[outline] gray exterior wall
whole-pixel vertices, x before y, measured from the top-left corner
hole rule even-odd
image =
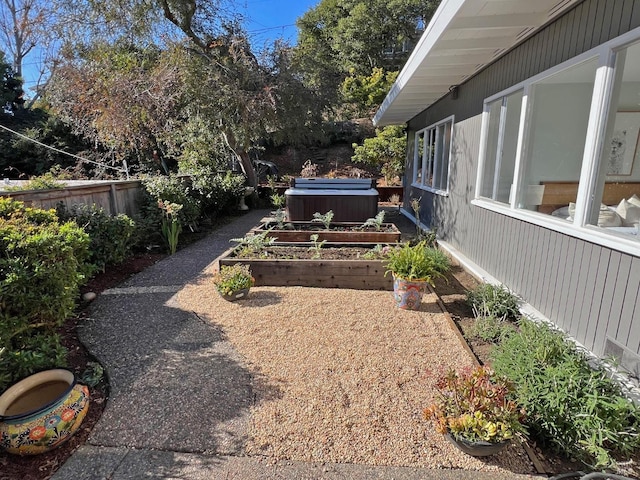
[[[445,97],[409,121],[409,143],[405,184],[405,209],[411,212],[409,199],[421,197],[420,219],[423,224],[437,229],[440,237],[494,277],[522,296],[524,300],[597,355],[616,354],[631,371],[640,372],[640,259],[629,255],[472,205],[475,194],[483,103],[484,99],[628,31],[640,26],[640,0],[618,0],[608,1],[586,0],[460,86],[458,99]],[[414,132],[454,114],[455,118],[454,143],[448,196],[440,196],[411,187]]]

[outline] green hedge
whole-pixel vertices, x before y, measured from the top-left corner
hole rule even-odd
[[[66,221],[72,220],[89,234],[90,240],[90,263],[97,269],[103,271],[107,265],[115,265],[121,263],[129,257],[136,239],[136,224],[131,218],[124,214],[110,215],[101,207],[95,204],[90,205],[75,205],[67,210],[62,204],[58,207],[57,212],[60,219]]]
[[[28,208],[23,203],[0,197],[0,391],[16,380],[38,370],[62,364],[64,360],[64,350],[54,332],[73,312],[78,294],[78,288],[89,272],[89,236],[73,222],[59,223],[55,211]]]

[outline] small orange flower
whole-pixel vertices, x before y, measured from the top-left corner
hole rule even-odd
[[[72,409],[66,409],[66,410],[62,412],[61,417],[63,421],[67,422],[73,419],[75,415],[75,411]]]
[[[29,435],[29,438],[33,440],[39,440],[45,436],[46,432],[46,428],[42,426],[37,426],[32,429]]]

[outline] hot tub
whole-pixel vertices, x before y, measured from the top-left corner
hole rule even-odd
[[[292,187],[285,191],[287,213],[289,221],[311,221],[315,212],[323,214],[330,210],[334,212],[333,222],[363,222],[377,214],[378,208],[378,191],[374,188],[376,180],[368,179],[335,179],[313,178],[295,178],[292,183]]]

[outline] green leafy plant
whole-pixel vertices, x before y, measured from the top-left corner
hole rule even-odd
[[[354,162],[362,163],[381,167],[381,172],[384,176],[387,185],[392,185],[396,183],[397,179],[401,178],[404,170],[404,164],[406,145],[406,134],[403,126],[388,126],[381,129],[376,129],[376,137],[364,139],[363,145],[353,144],[354,154],[352,158]]]
[[[375,217],[367,219],[360,228],[364,229],[369,228],[373,228],[377,231],[381,231],[385,216],[385,211],[381,210]]]
[[[386,269],[385,275],[390,272],[397,277],[409,280],[418,280],[425,281],[433,286],[436,278],[444,278],[446,273],[450,268],[450,260],[443,252],[435,248],[428,247],[424,241],[412,246],[408,243],[390,250],[387,257],[385,265]]]
[[[363,259],[373,260],[382,259],[386,258],[388,253],[394,248],[388,245],[376,244],[374,247],[364,254],[362,256]]]
[[[99,384],[102,380],[104,376],[104,370],[102,366],[97,362],[88,362],[85,370],[80,377],[82,382],[90,387],[94,387]]]
[[[73,313],[78,295],[79,286],[89,274],[89,236],[73,222],[59,223],[54,210],[45,210],[26,207],[23,203],[0,197],[0,293],[0,391],[15,380],[42,369],[64,364],[65,350],[54,331]]]
[[[271,228],[261,233],[245,235],[243,238],[232,238],[230,241],[239,243],[239,249],[236,255],[241,258],[258,254],[266,247],[273,244],[276,240],[275,238],[270,236]]]
[[[194,192],[185,179],[173,175],[168,176],[159,176],[143,180],[143,185],[148,193],[153,199],[152,204],[156,204],[160,201],[181,205],[183,206],[179,213],[179,218],[181,225],[196,225],[201,215],[202,209],[202,202]]]
[[[592,368],[584,354],[561,333],[544,324],[522,319],[519,325],[519,332],[511,335],[494,349],[492,356],[495,370],[513,382],[516,387],[516,399],[528,412],[527,423],[533,438],[542,445],[547,445],[569,456],[579,459],[594,468],[599,469],[613,465],[616,456],[626,457],[640,448],[640,408],[624,396],[620,386],[610,376],[604,368]]]
[[[162,210],[163,214],[162,225],[162,234],[169,247],[169,252],[172,256],[176,252],[179,238],[182,228],[179,217],[179,213],[183,206],[181,205],[160,200],[158,203],[158,207]]]
[[[497,343],[504,340],[509,335],[515,331],[514,325],[501,318],[493,316],[482,316],[477,318],[473,324],[469,329],[467,333],[469,337],[481,340],[490,343]]]
[[[236,264],[232,265],[222,265],[219,271],[214,274],[213,282],[218,292],[223,295],[230,295],[243,289],[249,288],[255,283],[251,273],[249,266],[245,264]]]
[[[275,219],[277,229],[281,230],[285,228],[286,217],[286,213],[283,209],[279,209],[271,213],[273,214],[274,221]]]
[[[324,214],[320,214],[319,212],[314,212],[312,222],[318,222],[322,223],[325,229],[330,229],[330,225],[332,220],[334,216],[334,214],[332,210],[330,210]]]
[[[485,283],[479,285],[475,288],[467,293],[467,302],[472,309],[476,317],[493,317],[501,319],[516,319],[520,317],[520,313],[519,308],[520,302],[519,298],[503,285],[496,285]]]
[[[313,259],[314,258],[316,259],[321,257],[321,250],[326,242],[326,240],[325,240],[318,242],[319,236],[318,234],[313,234],[309,237],[312,242],[312,246],[308,248],[310,251],[314,251]]]
[[[434,422],[437,432],[444,434],[449,433],[455,437],[472,441],[482,441],[496,443],[511,439],[517,434],[526,432],[523,424],[524,412],[513,399],[514,388],[510,382],[487,367],[481,366],[460,371],[451,370],[437,380],[438,399],[423,411],[425,418]]]
[[[278,209],[282,209],[285,205],[286,197],[277,193],[272,193],[270,196],[270,200],[272,205],[276,208]]]
[[[104,271],[105,266],[118,264],[124,261],[131,253],[135,241],[136,225],[134,221],[125,214],[110,215],[101,207],[97,205],[75,205],[68,209],[61,203],[57,208],[58,217],[64,221],[72,220],[87,232],[90,238],[90,261],[96,269]]]

